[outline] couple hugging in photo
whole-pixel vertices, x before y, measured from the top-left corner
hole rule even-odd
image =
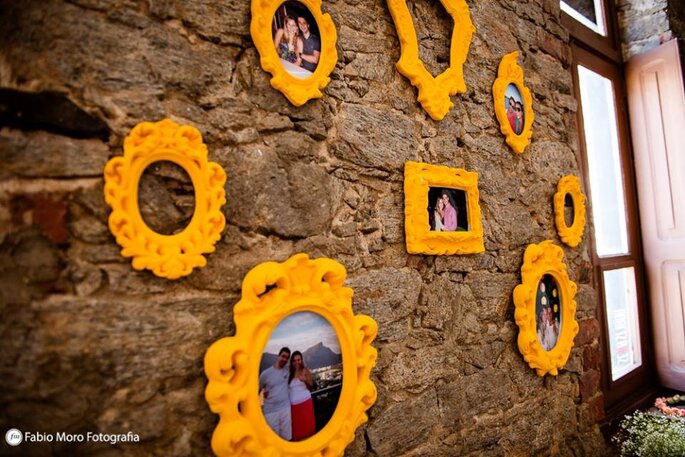
[[[558,321],[546,295],[547,291],[544,282],[541,282],[539,286],[540,293],[543,294],[539,299],[542,306],[539,312],[537,323],[537,332],[540,343],[542,347],[545,351],[549,351],[554,348],[557,342],[559,334],[559,321]]]
[[[433,231],[457,231],[457,212],[456,205],[451,200],[447,193],[444,191],[435,203]]]
[[[259,377],[259,391],[263,393],[264,400],[263,407],[263,412],[269,426],[283,439],[289,441],[299,441],[307,438],[315,433],[315,419],[313,403],[310,390],[313,386],[312,374],[305,366],[301,352],[297,351],[291,353],[289,348],[283,347],[279,351],[275,364],[262,372]]]
[[[522,132],[524,125],[524,120],[523,105],[520,101],[516,101],[513,97],[508,97],[508,103],[506,113],[511,129],[513,130],[515,134],[520,135]]]
[[[274,43],[277,52],[280,58],[303,68],[313,73],[318,64],[321,48],[321,43],[319,37],[310,32],[310,25],[307,19],[302,16],[295,18],[288,14],[285,18],[284,28],[276,30],[274,38]]]

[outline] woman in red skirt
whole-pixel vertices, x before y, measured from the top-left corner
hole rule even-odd
[[[300,351],[294,351],[290,361],[289,392],[291,407],[292,429],[292,441],[300,441],[312,436],[315,432],[315,418],[312,398],[309,389],[313,387],[312,375],[309,369],[306,368]]]

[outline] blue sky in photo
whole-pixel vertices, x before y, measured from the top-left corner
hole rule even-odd
[[[513,97],[515,101],[519,101],[523,104],[522,96],[521,95],[517,87],[513,84],[509,84],[506,89],[505,94],[505,101],[504,99],[505,111],[508,107],[508,101],[509,97]]]

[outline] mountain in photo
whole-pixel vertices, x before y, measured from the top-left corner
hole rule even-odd
[[[264,370],[270,366],[273,366],[276,362],[278,355],[276,354],[268,353],[264,353],[262,356],[260,364],[259,373],[261,374]]]
[[[302,352],[306,367],[313,369],[325,367],[342,363],[342,358],[341,354],[337,354],[327,347],[321,342],[320,342]],[[278,357],[277,354],[267,353],[263,353],[260,363],[259,373],[260,373],[270,366],[274,365]]]
[[[323,343],[319,342],[302,353],[307,367],[311,369],[315,369],[329,366],[339,364],[342,362],[342,358],[341,354],[336,354],[329,348],[323,345]]]

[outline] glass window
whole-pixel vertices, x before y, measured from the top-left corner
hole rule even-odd
[[[604,16],[601,4],[601,0],[560,0],[561,10],[565,12],[574,19],[602,36],[606,36],[606,29],[604,23]]]
[[[656,379],[649,363],[653,351],[647,338],[648,320],[643,261],[639,241],[641,237],[630,140],[619,40],[613,35],[618,28],[615,2],[608,0],[560,0],[562,12],[562,24],[569,30],[573,56],[574,93],[578,101],[579,163],[592,215],[589,221],[593,226],[588,238],[594,269],[594,281],[600,291],[598,317],[603,322],[600,343],[603,354],[601,370],[605,412],[605,419],[611,421],[641,406],[646,391],[656,394]]]
[[[604,271],[603,275],[604,281],[604,296],[607,315],[607,324],[609,335],[609,341],[612,382],[628,373],[641,366],[641,352],[640,337],[638,325],[638,314],[635,275],[635,271],[633,267]]]
[[[628,254],[628,242],[624,191],[619,149],[615,101],[612,81],[580,65],[578,69],[580,95],[582,108],[592,203],[592,209],[595,231],[596,252],[599,257]]]

